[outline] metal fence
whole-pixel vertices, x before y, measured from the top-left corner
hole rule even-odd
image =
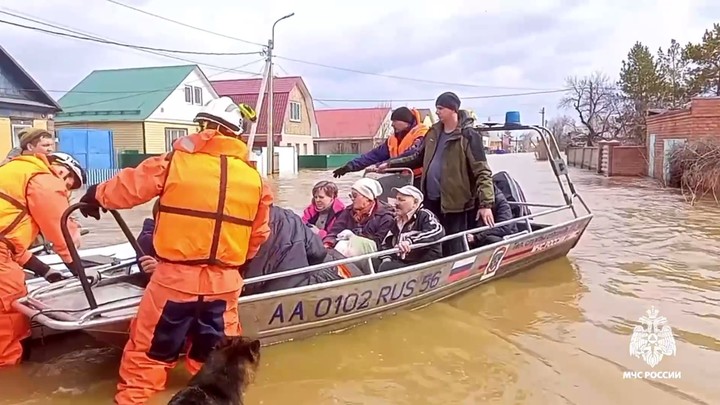
[[[93,185],[98,184],[111,178],[117,174],[121,169],[117,168],[112,169],[92,169],[87,171],[88,185]]]

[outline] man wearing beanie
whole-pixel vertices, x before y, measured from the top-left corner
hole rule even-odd
[[[487,162],[481,136],[473,127],[474,121],[466,111],[460,110],[461,102],[456,93],[446,92],[437,97],[436,105],[439,122],[432,126],[425,136],[424,142],[409,156],[395,158],[381,165],[377,169],[408,167],[412,169],[422,166],[421,188],[425,196],[424,205],[439,218],[448,235],[470,229],[475,227],[476,220],[490,226],[495,226],[492,211],[494,200],[494,188],[491,171]],[[460,237],[443,244],[443,255],[448,256],[461,252],[465,249]]]
[[[55,151],[55,141],[52,134],[43,129],[30,127],[22,130],[18,135],[19,141],[19,146],[11,150],[8,154],[6,158],[1,164],[7,163],[11,158],[21,155],[31,155],[37,153],[45,154],[46,155]]]
[[[356,172],[393,158],[407,155],[422,142],[424,136],[428,130],[428,127],[422,124],[419,113],[414,109],[410,109],[406,107],[400,107],[392,112],[391,117],[394,134],[388,138],[387,142],[384,142],[375,148],[364,154],[352,160],[342,167],[336,169],[333,173],[334,177],[338,178],[349,172]],[[417,168],[414,173],[415,177],[419,183],[422,172],[422,168]]]

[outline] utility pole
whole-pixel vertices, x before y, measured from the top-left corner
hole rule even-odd
[[[545,117],[545,107],[542,107],[541,111],[540,109],[541,119],[541,126],[544,127],[546,126]]]
[[[283,20],[292,17],[295,13],[293,12],[278,19],[272,24],[271,38],[268,42],[267,59],[266,57],[267,67],[267,77],[268,99],[267,105],[268,115],[267,142],[267,175],[270,176],[273,174],[274,162],[274,147],[273,114],[273,94],[274,90],[273,87],[274,77],[273,63],[272,59],[275,40],[275,28],[278,23]]]
[[[260,88],[255,106],[256,112],[259,116],[267,88],[268,74],[269,68],[266,57],[266,63],[264,67],[263,72]],[[252,123],[248,137],[248,150],[252,151],[254,144],[255,136],[257,132],[257,128],[260,120],[256,120],[256,121]]]

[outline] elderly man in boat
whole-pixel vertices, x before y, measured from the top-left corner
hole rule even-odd
[[[439,240],[445,236],[444,229],[435,215],[429,210],[422,206],[424,197],[420,190],[410,184],[402,187],[392,189],[395,193],[395,221],[392,227],[383,240],[381,246],[381,250],[389,250],[397,247],[400,252],[375,259],[374,264],[378,272],[388,271],[409,265],[432,261],[443,257],[442,245],[437,243],[424,247],[412,248],[412,245],[423,244],[430,244]]]
[[[228,96],[210,101],[195,118],[202,128],[201,132],[180,138],[174,142],[172,152],[147,159],[134,168],[123,169],[117,176],[96,186],[90,186],[81,200],[87,205],[81,208],[81,214],[99,219],[101,209],[128,209],[159,197],[159,206],[153,238],[153,243],[159,262],[151,277],[131,325],[130,336],[124,350],[119,372],[120,378],[115,403],[122,405],[145,403],[154,393],[165,389],[168,369],[175,364],[187,341],[191,343],[186,358],[186,366],[191,373],[197,373],[213,347],[222,337],[242,334],[237,306],[244,282],[238,268],[254,257],[261,245],[269,236],[269,212],[272,201],[271,191],[258,172],[249,163],[248,148],[240,138],[243,131],[243,117],[239,108]]]
[[[0,167],[0,367],[19,364],[23,356],[22,340],[31,335],[30,324],[26,317],[13,309],[12,304],[15,300],[27,294],[23,267],[54,283],[63,277],[28,251],[30,245],[41,231],[54,245],[55,251],[71,270],[75,268],[60,227],[62,215],[69,205],[68,198],[69,191],[82,188],[87,179],[84,170],[75,159],[64,153],[30,155],[26,154],[15,157]],[[68,221],[68,229],[76,231],[74,222]]]

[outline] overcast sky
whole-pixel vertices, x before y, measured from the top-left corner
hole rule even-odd
[[[668,45],[672,37],[680,42],[697,41],[720,15],[720,2],[708,0],[540,0],[530,1],[500,0],[388,1],[367,0],[356,2],[323,0],[255,2],[223,0],[184,1],[172,0],[116,0],[121,3],[214,32],[265,45],[274,20],[293,11],[295,16],[276,25],[276,74],[302,75],[319,108],[379,105],[379,100],[433,99],[443,91],[454,91],[462,98],[467,97],[561,89],[567,75],[586,75],[599,68],[616,78],[620,64],[635,41],[640,40],[654,50]],[[116,41],[151,47],[210,52],[260,52],[259,46],[189,28],[117,5],[107,0],[1,0],[0,10]],[[56,99],[95,69],[187,64],[180,60],[114,46],[59,37],[0,24],[0,42]],[[465,99],[463,105],[475,109],[479,116],[502,120],[506,110],[520,110],[526,122],[539,123],[539,109],[546,107],[549,119],[557,113],[558,94],[485,99]],[[239,70],[261,73],[261,56],[174,55],[198,63],[210,79],[250,77],[244,73],[221,70],[246,65]],[[448,83],[439,84],[356,73],[287,60],[282,57],[366,72]],[[434,101],[393,102],[393,106],[433,107]],[[0,13],[0,19],[30,25],[39,25]],[[320,101],[333,99],[371,100],[367,102]]]

